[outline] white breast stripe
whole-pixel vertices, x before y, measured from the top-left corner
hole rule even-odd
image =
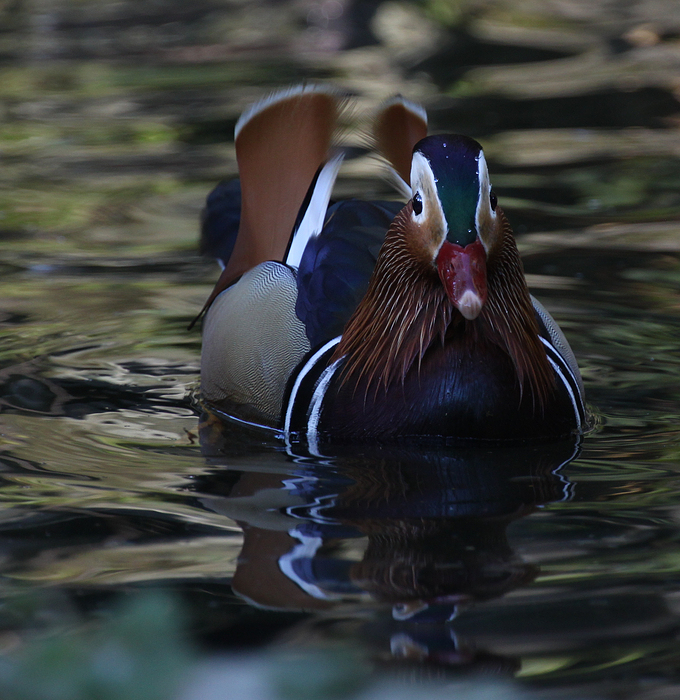
[[[586,416],[586,411],[582,393],[581,392],[581,382],[575,377],[571,367],[565,359],[550,342],[541,336],[538,336],[546,349],[548,358],[570,394],[571,399],[577,413],[577,422],[580,431]]]
[[[325,344],[316,352],[309,359],[300,371],[294,383],[288,402],[284,425],[284,431],[287,436],[290,432],[290,424],[297,394],[301,384],[305,377],[311,370],[322,355],[331,348],[340,342],[341,336],[338,336]]]
[[[580,414],[573,390],[566,378],[559,367],[548,354],[547,358],[562,381],[569,394],[575,413],[577,428],[580,432],[582,429],[582,424]]]
[[[341,362],[343,358],[340,358],[331,365],[327,367],[321,375],[315,389],[310,405],[309,416],[307,428],[307,437],[309,449],[314,453],[318,453],[317,434],[320,415],[323,399],[331,379]]]
[[[539,338],[546,348],[550,350],[558,358],[561,363],[562,367],[567,371],[573,382],[573,384],[577,389],[580,398],[581,396],[580,387],[580,383],[574,375],[569,364],[561,355],[551,343],[543,337],[539,335]]]

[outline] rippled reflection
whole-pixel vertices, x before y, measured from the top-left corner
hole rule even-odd
[[[573,488],[561,471],[580,452],[577,442],[512,447],[406,448],[387,447],[335,448],[322,456],[306,454],[301,446],[290,447],[276,459],[248,466],[234,465],[229,437],[215,417],[203,416],[201,434],[202,452],[219,470],[200,478],[194,485],[203,506],[234,520],[243,529],[243,545],[232,581],[233,591],[251,604],[277,610],[336,611],[343,617],[364,618],[367,604],[384,611],[372,625],[382,637],[386,613],[390,619],[389,647],[394,657],[415,655],[445,663],[472,664],[478,655],[460,652],[449,622],[472,603],[497,598],[533,582],[541,568],[517,555],[507,537],[508,526],[550,502],[570,500]],[[348,612],[347,603],[360,604],[361,613]]]

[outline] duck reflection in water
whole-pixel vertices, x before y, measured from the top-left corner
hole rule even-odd
[[[200,433],[203,452],[213,464],[226,467],[196,485],[205,506],[236,521],[243,530],[244,542],[232,583],[233,591],[251,604],[276,610],[337,611],[345,617],[361,609],[362,638],[379,639],[378,646],[389,644],[392,655],[449,664],[480,664],[479,654],[462,650],[448,623],[461,609],[475,602],[496,598],[531,582],[539,572],[537,566],[523,561],[513,552],[506,531],[509,524],[547,503],[571,498],[571,487],[559,470],[579,453],[578,441],[499,447],[336,447],[324,457],[307,455],[302,448],[260,454],[251,469],[243,470],[243,457],[233,460],[233,443],[217,429],[218,421],[206,420]],[[229,469],[229,462],[239,463],[239,471]]]

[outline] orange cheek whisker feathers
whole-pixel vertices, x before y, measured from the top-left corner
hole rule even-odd
[[[396,381],[403,383],[406,375],[414,364],[419,368],[427,351],[437,337],[443,345],[448,332],[465,333],[476,339],[482,338],[503,348],[508,354],[515,368],[521,392],[528,389],[539,408],[544,404],[554,386],[554,377],[538,334],[538,329],[518,252],[510,229],[501,210],[497,209],[502,225],[501,245],[488,264],[484,304],[475,320],[464,320],[450,299],[435,268],[424,269],[423,263],[409,253],[406,231],[410,217],[410,204],[396,218],[387,235],[366,295],[349,321],[332,359],[346,357],[341,376],[343,383],[354,382],[356,387],[363,383],[366,396],[371,387],[377,391]]]

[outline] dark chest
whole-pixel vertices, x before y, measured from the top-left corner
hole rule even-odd
[[[550,438],[568,435],[575,427],[573,405],[565,389],[558,382],[545,404],[540,408],[530,390],[522,390],[509,356],[498,347],[490,343],[477,345],[471,352],[469,344],[453,340],[443,345],[437,342],[427,351],[420,366],[413,366],[402,381],[385,388],[374,383],[370,387],[364,382],[343,381],[341,370],[335,373],[329,383],[318,409],[317,429],[320,436],[329,436],[333,439],[358,441],[375,439],[386,440],[419,436],[441,436],[455,438],[493,440],[508,440]]]

